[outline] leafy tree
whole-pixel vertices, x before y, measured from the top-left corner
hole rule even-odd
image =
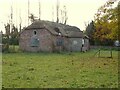
[[[13,26],[11,28],[12,28],[10,33],[10,25],[8,22],[6,25],[5,23],[5,30],[6,30],[5,34],[2,34],[2,43],[4,44],[3,49],[3,51],[9,51],[9,45],[13,45],[13,49],[14,47],[14,45],[18,45],[19,41],[19,34],[18,30],[14,25],[13,23]]]
[[[118,7],[112,8],[112,5],[118,0],[109,0],[109,1],[104,4],[106,5],[104,5],[98,9],[98,11],[95,16],[95,24],[96,30],[94,34],[94,39],[98,44],[98,41],[101,45],[102,43],[107,45],[107,44],[109,45],[113,43],[113,41],[118,39]]]
[[[93,38],[95,30],[94,21],[93,21],[89,24],[88,25],[86,28],[85,33],[88,37],[89,35],[90,40],[90,44],[92,44],[93,46],[94,42]]]
[[[3,25],[5,26],[6,35],[5,33],[5,40],[4,44],[5,44],[4,48],[7,52],[9,49],[9,43],[10,31],[10,24],[8,22],[7,25]]]
[[[18,45],[18,39],[19,37],[18,28],[17,28],[13,25],[11,33],[10,44],[13,45]]]

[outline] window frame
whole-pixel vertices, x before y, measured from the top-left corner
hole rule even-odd
[[[33,35],[37,35],[37,31],[35,29],[33,32]]]

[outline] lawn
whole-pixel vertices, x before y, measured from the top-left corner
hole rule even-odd
[[[52,88],[102,88],[100,87],[107,88],[117,88],[118,86],[118,51],[113,51],[113,58],[99,58],[96,56],[94,57],[93,55],[95,54],[96,50],[91,50],[85,53],[80,52],[66,53],[65,52],[60,54],[58,53],[29,53],[25,52],[11,53],[3,53],[2,58],[2,70],[3,68],[2,75],[2,86],[5,88]],[[108,56],[109,56],[109,52],[106,52],[102,51],[102,54]]]

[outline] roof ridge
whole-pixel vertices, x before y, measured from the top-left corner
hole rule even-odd
[[[77,27],[75,26],[65,25],[61,23],[51,22],[52,21],[39,20],[41,21],[36,21],[34,22],[25,29],[34,29],[45,28],[51,32],[52,34],[57,35],[58,35],[58,32],[55,31],[55,27],[56,29],[57,27],[63,36],[76,37],[83,37],[84,35],[82,31]]]

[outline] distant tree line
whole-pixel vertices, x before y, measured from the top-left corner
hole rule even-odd
[[[95,45],[113,45],[113,44],[115,40],[119,40],[120,42],[120,38],[118,34],[120,32],[118,28],[119,24],[118,26],[118,19],[120,18],[119,11],[120,13],[120,8],[119,4],[118,6],[113,8],[112,5],[118,0],[108,0],[104,5],[100,7],[95,15],[95,17],[94,21],[90,22],[86,28],[86,29],[85,33],[89,36],[90,40],[90,44]]]
[[[2,44],[3,44],[3,51],[9,51],[9,47],[11,45],[15,46],[15,45],[18,45],[19,44],[19,32],[22,30],[18,31],[18,28],[17,27],[16,28],[14,24],[10,27],[10,24],[8,23],[4,25],[5,26],[5,33],[4,34],[2,33]],[[11,28],[11,29],[10,29]]]

